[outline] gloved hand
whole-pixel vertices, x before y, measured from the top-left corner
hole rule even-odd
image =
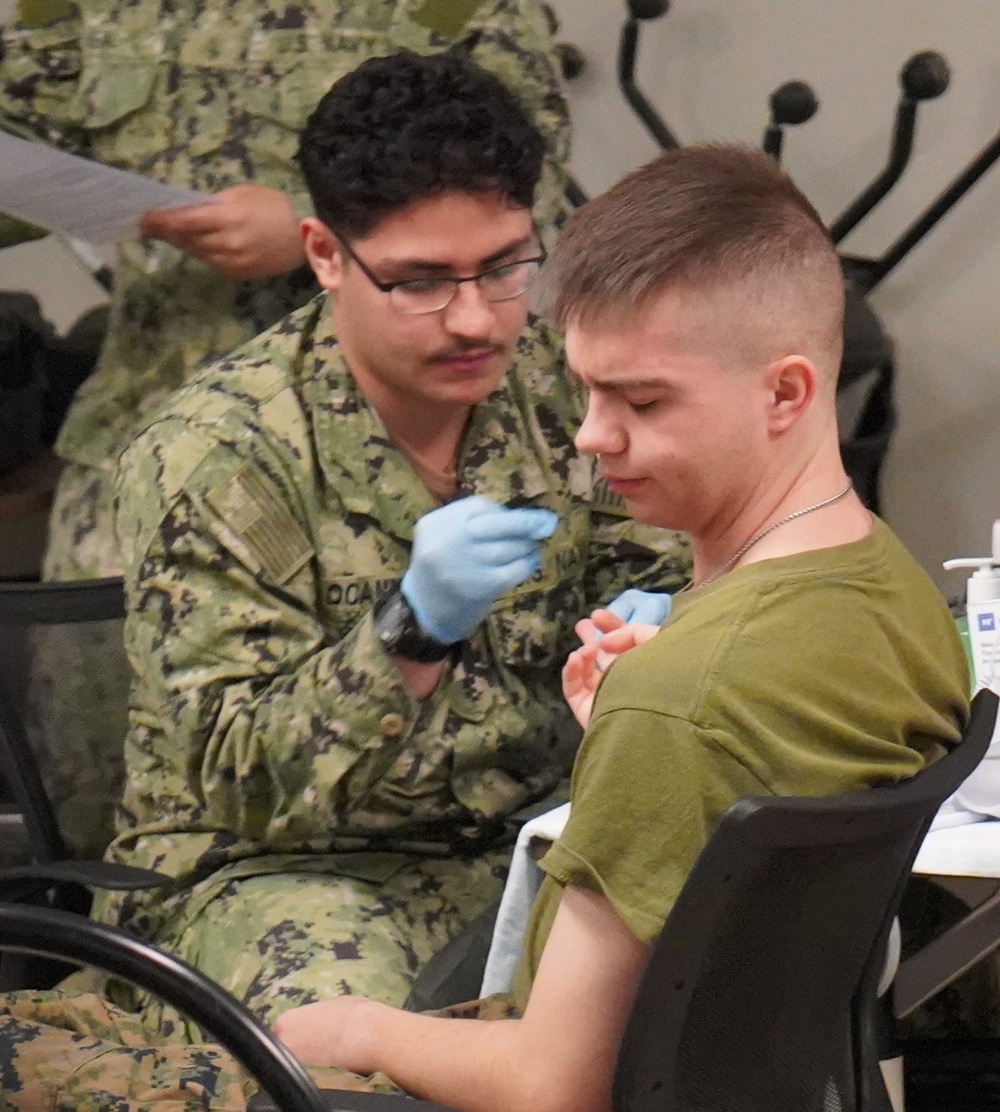
[[[635,623],[655,625],[660,626],[670,613],[673,598],[668,594],[653,593],[635,589],[627,589],[618,596],[605,608],[623,620],[626,624]]]
[[[424,632],[445,645],[464,639],[486,616],[493,602],[503,593],[528,579],[539,568],[538,541],[552,535],[559,517],[548,510],[525,508],[510,509],[482,496],[471,496],[445,505],[423,516],[416,524],[411,562],[401,582],[401,591]]]

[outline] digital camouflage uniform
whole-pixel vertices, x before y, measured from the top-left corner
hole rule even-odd
[[[126,749],[127,781],[114,859],[161,870],[176,879],[173,889],[100,899],[96,914],[167,946],[212,976],[266,1019],[304,1001],[350,990],[401,1004],[421,963],[499,896],[507,850],[498,848],[506,816],[551,792],[568,769],[571,716],[560,694],[560,673],[578,618],[631,585],[673,590],[684,580],[688,553],[676,534],[634,523],[572,443],[582,407],[579,389],[562,370],[559,339],[538,323],[523,332],[506,381],[473,411],[458,462],[458,493],[553,510],[560,520],[533,579],[500,598],[448,667],[437,691],[424,702],[413,701],[373,633],[373,606],[399,582],[409,562],[414,524],[438,505],[354,385],[336,345],[327,297],[323,294],[178,392],[120,458],[118,523],[129,593],[126,644],[134,675]]]
[[[271,0],[76,0],[18,0],[19,19],[0,31],[0,126],[162,181],[213,193],[249,180],[286,192],[300,216],[311,210],[294,158],[299,133],[312,108],[332,83],[366,58],[407,48],[426,53],[466,40],[476,61],[503,78],[519,94],[549,143],[536,217],[549,229],[561,212],[569,116],[559,88],[549,26],[536,0],[327,0],[311,4]],[[77,394],[55,448],[67,464],[56,497],[44,576],[50,579],[84,578],[121,571],[113,535],[111,489],[114,462],[145,416],[201,362],[220,357],[309,299],[317,288],[307,267],[273,279],[232,281],[160,240],[118,244],[108,333],[96,369]]]
[[[260,1086],[217,1044],[153,1043],[138,1020],[93,994],[74,995],[55,992],[0,994],[0,1112],[79,1112],[94,1109],[137,1112],[243,1112],[247,1098]],[[332,1067],[308,1067],[309,1074],[320,1088],[389,1093],[402,1091],[383,1073],[362,1076]],[[512,997],[500,995],[430,1013],[451,1018],[501,1020],[519,1016]]]

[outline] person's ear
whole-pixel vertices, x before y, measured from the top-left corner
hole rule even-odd
[[[783,432],[796,423],[808,409],[815,395],[817,386],[817,371],[811,361],[801,355],[789,355],[772,363],[767,370],[768,402],[768,419],[769,431],[775,434]]]
[[[307,217],[301,221],[300,232],[306,257],[321,287],[329,292],[336,292],[340,287],[343,270],[343,254],[338,240],[329,227],[316,217]]]

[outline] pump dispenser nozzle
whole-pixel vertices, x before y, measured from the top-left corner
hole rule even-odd
[[[992,557],[949,559],[942,564],[947,571],[957,568],[971,568],[976,569],[968,580],[967,595],[967,603],[991,602],[1000,599],[1000,520],[995,520],[992,529]]]

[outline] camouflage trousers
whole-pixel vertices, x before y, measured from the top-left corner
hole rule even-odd
[[[361,995],[402,1006],[422,965],[500,898],[509,859],[509,847],[470,858],[408,858],[401,855],[339,855],[356,876],[314,871],[279,872],[233,879],[207,901],[200,900],[197,887],[181,909],[181,916],[156,934],[155,944],[176,954],[216,981],[267,1024],[292,1007],[337,995]],[[167,1006],[116,985],[111,989],[113,1000],[131,1010],[138,1007],[147,1030],[196,1042],[200,1033]]]
[[[83,1110],[113,1109],[118,1112],[243,1112],[246,1101],[259,1087],[227,1052],[213,1044],[154,1043],[137,1017],[116,1008],[98,995],[54,992],[21,992],[0,996],[0,1106],[19,1112],[79,1112]],[[308,1071],[319,1088],[375,1092],[400,1092],[384,1074],[364,1077],[334,1068],[310,1067]],[[487,1020],[512,1018],[518,1014],[510,997],[499,995],[435,1013],[452,1017]]]
[[[122,563],[116,538],[112,471],[68,462],[60,474],[49,519],[48,541],[43,563],[42,576],[45,581],[77,580],[122,575]]]

